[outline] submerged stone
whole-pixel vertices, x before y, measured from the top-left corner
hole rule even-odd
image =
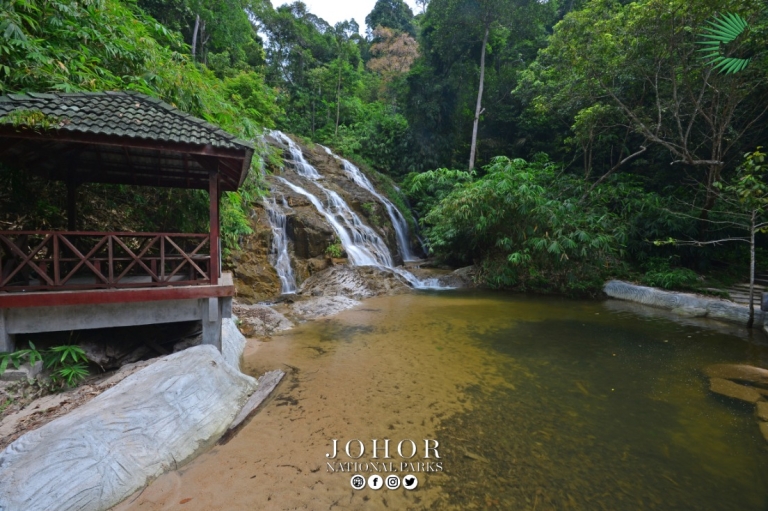
[[[759,419],[763,421],[768,421],[768,402],[764,401],[761,401],[757,403],[756,413]]]
[[[703,308],[695,307],[680,307],[672,309],[671,313],[672,312],[681,316],[688,317],[705,317],[707,314],[707,309]]]
[[[766,388],[768,388],[768,370],[748,365],[724,364],[718,364],[709,366],[704,369],[704,374],[710,378],[718,378],[737,381],[746,382]]]
[[[760,428],[761,432],[766,440],[767,442],[768,440],[768,422],[761,422],[760,424]]]
[[[755,389],[741,385],[725,379],[719,378],[712,378],[710,382],[710,390],[715,393],[734,399],[750,403],[755,403],[760,400],[762,396]]]

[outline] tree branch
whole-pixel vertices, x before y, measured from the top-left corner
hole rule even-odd
[[[627,162],[633,159],[646,151],[647,147],[645,145],[641,145],[639,150],[620,161],[613,167],[596,181],[584,194],[579,201],[579,204],[583,202],[587,197],[594,189],[597,186],[603,181],[611,174],[620,167]]]

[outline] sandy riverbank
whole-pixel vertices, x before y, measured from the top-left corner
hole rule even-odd
[[[469,406],[462,390],[477,385],[487,388],[504,384],[483,350],[455,346],[463,337],[455,334],[467,327],[465,319],[437,322],[422,309],[409,314],[409,302],[418,297],[402,295],[372,298],[353,309],[282,332],[265,341],[250,339],[244,356],[244,370],[251,375],[274,369],[284,369],[289,374],[260,412],[228,443],[216,447],[180,470],[165,475],[115,508],[119,511],[180,509],[190,510],[317,509],[405,509],[424,508],[437,497],[443,476],[433,473],[422,477],[418,491],[352,491],[349,473],[329,473],[325,458],[333,439],[388,439],[392,440],[433,438],[440,420]]]

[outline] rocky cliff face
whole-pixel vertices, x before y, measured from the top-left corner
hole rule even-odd
[[[280,294],[281,287],[279,278],[275,269],[269,260],[270,249],[272,240],[272,233],[266,218],[266,213],[263,207],[258,204],[254,206],[252,221],[253,234],[246,237],[241,244],[241,250],[234,252],[230,257],[231,265],[238,298],[242,301],[249,303],[266,300]]]

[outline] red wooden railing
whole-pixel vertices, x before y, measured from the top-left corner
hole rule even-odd
[[[29,291],[126,288],[199,285],[215,283],[212,278],[211,251],[211,238],[210,234],[69,232],[53,231],[0,231],[0,291]],[[218,273],[218,264],[213,264],[213,271]]]

